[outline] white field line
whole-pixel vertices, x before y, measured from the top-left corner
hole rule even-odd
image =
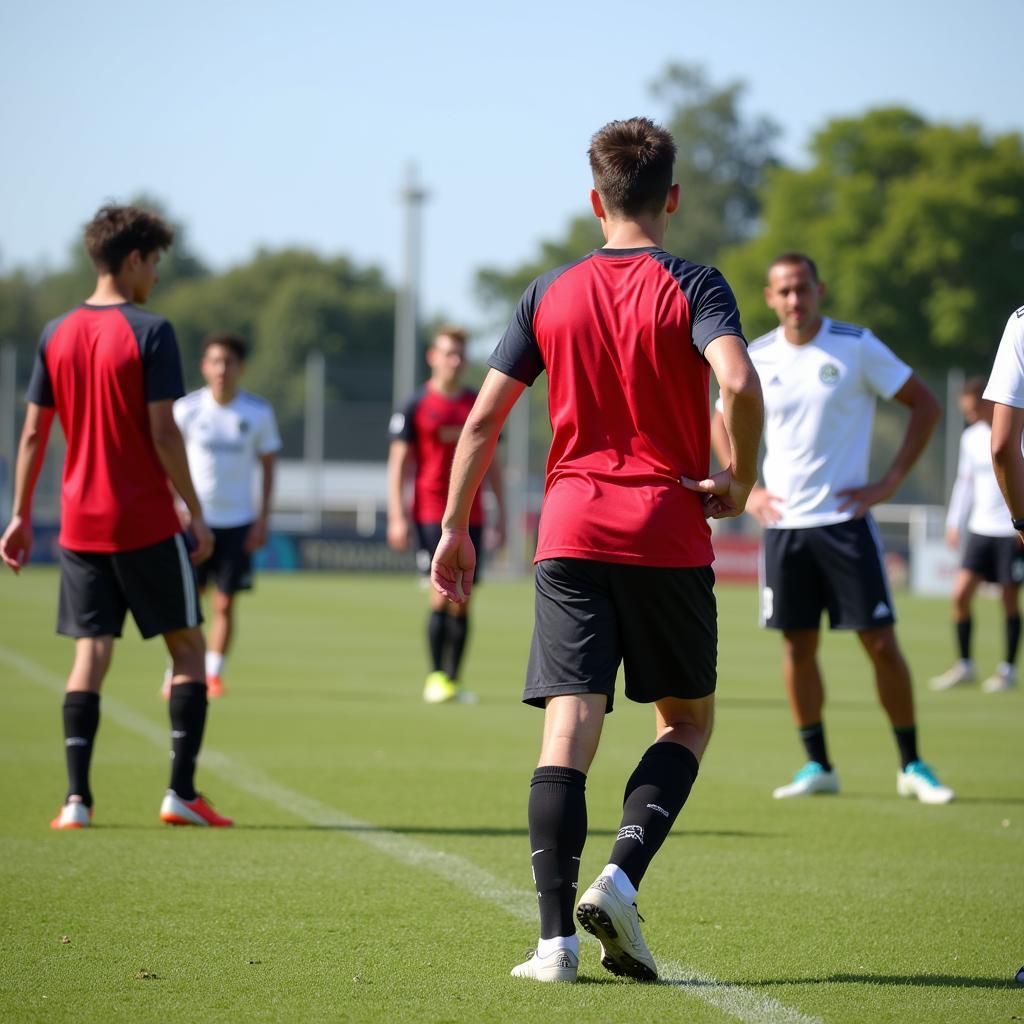
[[[380,851],[400,863],[428,871],[502,909],[517,919],[532,923],[536,920],[536,898],[531,894],[509,886],[472,862],[355,818],[316,799],[278,783],[258,769],[204,746],[201,756],[202,767],[236,789],[263,800],[312,825],[343,830],[347,836]],[[819,1020],[766,995],[738,984],[719,981],[705,972],[683,964],[659,959],[659,976],[663,982],[676,987],[680,993],[697,998],[745,1024],[823,1024]],[[168,731],[110,696],[103,696],[102,716],[161,747],[168,745]],[[26,678],[56,693],[63,692],[65,680],[42,665],[10,649],[0,648],[0,661]]]

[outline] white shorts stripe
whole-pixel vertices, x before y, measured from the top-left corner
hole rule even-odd
[[[198,606],[194,576],[183,535],[179,533],[174,536],[182,574],[182,584],[185,597],[186,624],[189,629],[198,625]]]
[[[877,550],[880,570],[884,584],[887,602],[891,613],[895,618],[895,609],[888,577],[885,560],[884,548],[876,522],[869,512],[864,517]]]

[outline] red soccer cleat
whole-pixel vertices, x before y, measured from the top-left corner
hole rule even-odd
[[[160,818],[163,822],[173,825],[191,825],[203,827],[231,827],[234,823],[232,819],[217,814],[201,794],[197,794],[194,800],[186,801],[179,797],[172,790],[168,790],[161,805]]]
[[[219,675],[209,675],[207,678],[207,694],[208,698],[215,699],[224,696],[225,692],[225,688]]]

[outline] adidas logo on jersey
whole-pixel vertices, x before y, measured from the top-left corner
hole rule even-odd
[[[871,616],[875,619],[890,615],[891,611],[888,605],[884,601],[880,601],[875,607]]]

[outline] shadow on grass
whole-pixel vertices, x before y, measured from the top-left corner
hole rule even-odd
[[[490,837],[528,837],[528,829],[523,827],[475,827],[415,826],[359,824],[243,824],[235,823],[234,831],[285,831],[304,832],[337,831],[353,833],[393,833],[417,835],[440,835]],[[688,836],[698,838],[779,838],[783,833],[719,830],[686,830],[669,837],[669,841],[684,839]],[[600,836],[609,837],[618,835],[618,829],[588,829],[588,837]]]
[[[891,975],[874,974],[839,973],[816,977],[773,979],[737,980],[730,982],[717,981],[711,982],[698,979],[686,979],[666,980],[665,984],[680,987],[726,987],[737,986],[745,988],[830,984],[855,984],[887,986],[955,988],[1011,989],[1021,990],[1021,986],[1010,977],[1004,978],[931,974]]]

